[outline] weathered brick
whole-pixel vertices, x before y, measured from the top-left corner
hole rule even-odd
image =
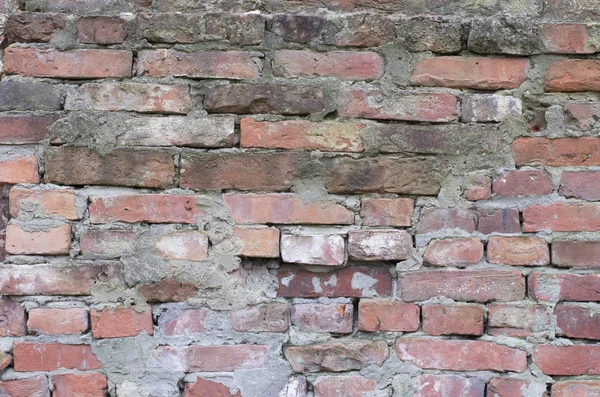
[[[595,137],[563,138],[552,139],[540,137],[532,137],[530,138],[518,138],[513,142],[512,151],[517,166],[525,165],[538,166],[552,166],[556,167],[567,166],[596,166],[600,165],[600,138]]]
[[[326,201],[303,202],[300,196],[288,193],[272,194],[234,194],[224,195],[223,199],[231,214],[233,220],[237,223],[255,223],[260,224],[264,223],[283,224],[351,224],[354,220],[354,214],[341,205]]]
[[[24,396],[31,397],[50,397],[50,394],[47,377],[44,375],[29,378],[13,380],[0,381],[0,393],[4,393],[8,397],[20,397]]]
[[[470,264],[477,264],[483,257],[483,243],[477,238],[454,238],[450,239],[432,240],[428,246],[422,259],[426,263],[438,266],[454,266],[463,267]]]
[[[10,47],[5,50],[4,65],[6,74],[18,74],[22,76],[81,79],[104,78],[114,77],[119,78],[126,78],[131,77],[131,72],[133,55],[131,51],[119,50],[80,49],[63,52],[51,49],[41,49]]]
[[[204,232],[198,231],[180,231],[163,235],[156,243],[156,247],[163,256],[169,259],[175,260],[200,261],[207,259],[208,255],[208,250],[209,244],[208,237]]]
[[[352,14],[342,15],[332,21],[336,28],[336,32],[329,42],[338,46],[371,47],[377,47],[394,40],[395,36],[395,24],[392,19],[385,15],[370,13],[358,13]]]
[[[325,18],[319,16],[305,15],[282,14],[273,16],[271,24],[271,31],[281,37],[284,41],[300,43],[307,43],[313,40],[317,39],[321,36],[325,26]]]
[[[108,308],[101,310],[92,308],[90,312],[92,335],[96,338],[119,338],[139,335],[145,332],[148,335],[152,335],[153,331],[152,310],[148,307],[139,308],[137,307],[127,308],[124,307],[120,308]]]
[[[364,393],[375,392],[377,389],[377,385],[375,380],[356,375],[351,375],[347,376],[318,376],[314,383],[314,397],[333,397],[342,395],[345,397],[360,397],[364,396]]]
[[[491,178],[486,175],[476,174],[471,176],[466,184],[464,194],[466,199],[470,201],[474,201],[487,200],[491,198]]]
[[[268,304],[261,304],[247,307],[243,309],[229,313],[228,320],[233,330],[240,332],[286,332],[288,329],[288,324],[289,308],[287,303],[270,303]]]
[[[110,258],[117,258],[132,253],[134,249],[138,234],[134,231],[124,230],[98,230],[90,229],[80,234],[79,247],[82,255],[87,257]]]
[[[420,321],[419,314],[420,310],[418,306],[410,303],[388,300],[369,300],[361,299],[358,308],[358,329],[362,331],[371,332],[383,331],[384,332],[412,332],[418,330]]]
[[[561,176],[559,194],[569,197],[573,197],[591,201],[596,201],[600,200],[600,172],[576,172],[564,171]]]
[[[7,18],[5,31],[6,39],[9,44],[16,42],[49,42],[52,36],[56,31],[65,28],[66,16],[61,14],[51,14],[31,12],[20,12],[18,13],[11,13]]]
[[[392,193],[422,195],[438,195],[444,172],[441,165],[434,159],[430,157],[401,158],[397,157],[382,157],[355,159],[348,157],[338,157],[324,160],[325,170],[325,186],[328,192],[339,194],[347,193],[351,194],[363,192]]]
[[[552,243],[552,264],[561,267],[586,268],[596,268],[600,267],[600,242],[596,241],[584,241],[554,240]]]
[[[521,230],[519,215],[519,210],[514,208],[482,208],[477,211],[478,222],[477,225],[477,231],[484,234],[499,233],[519,233]]]
[[[550,255],[548,245],[543,239],[530,237],[511,237],[491,236],[488,241],[487,248],[487,253],[488,261],[492,263],[499,263],[509,265],[534,266],[541,266],[548,265],[550,261]]]
[[[322,297],[386,297],[391,294],[392,280],[388,267],[380,266],[347,267],[326,273],[316,273],[301,268],[288,266],[280,268],[277,273],[277,278],[279,282],[278,297],[303,297],[307,298]]]
[[[105,45],[110,44],[119,44],[124,42],[128,35],[127,26],[127,21],[117,17],[96,16],[92,17],[82,17],[77,20],[77,35],[79,42],[84,43]]]
[[[32,255],[65,255],[69,254],[71,243],[71,226],[67,224],[54,227],[50,227],[45,230],[31,230],[25,229],[16,224],[7,225],[6,234],[6,252],[11,254]]]
[[[36,156],[32,154],[14,154],[0,160],[0,183],[7,184],[32,183],[39,183],[40,179],[38,171],[38,164]]]
[[[485,54],[533,55],[538,53],[537,42],[537,26],[528,18],[499,17],[501,18],[473,19],[469,30],[468,45],[468,49],[476,53]]]
[[[399,274],[399,290],[404,301],[424,301],[437,296],[441,296],[460,301],[486,302],[493,301],[515,301],[525,299],[525,280],[519,271],[489,270],[436,270],[432,271],[421,271]]]
[[[187,372],[230,372],[241,369],[255,369],[266,368],[268,363],[267,346],[257,345],[237,345],[215,346],[205,346],[191,345],[183,347],[158,346],[153,354],[154,359],[170,370],[175,370]]]
[[[205,37],[205,22],[204,15],[198,14],[170,13],[150,14],[142,13],[137,16],[138,20],[136,33],[142,38],[147,40],[152,43],[193,43],[197,41],[202,41]]]
[[[540,39],[545,51],[543,52],[561,54],[591,54],[596,52],[596,48],[588,42],[588,36],[587,29],[585,24],[569,23],[546,23],[540,25]]]
[[[43,307],[45,308],[34,308],[28,311],[27,328],[30,334],[65,335],[78,335],[84,332],[88,329],[88,314],[86,308],[74,308],[58,309]]]
[[[429,369],[437,369],[459,371],[476,371],[485,370],[523,372],[527,367],[527,353],[523,350],[511,348],[491,342],[484,341],[442,340],[423,338],[409,338],[398,338],[396,345],[396,352],[400,360],[410,362],[422,368]]]
[[[377,260],[405,260],[411,256],[413,248],[413,243],[412,238],[406,231],[390,229],[386,230],[379,229],[365,230],[367,229],[350,231],[348,235],[348,254],[351,259],[370,261]]]
[[[359,123],[321,122],[320,123],[296,120],[289,120],[278,122],[255,121],[249,118],[243,118],[240,124],[241,132],[240,143],[241,147],[259,148],[315,150],[349,152],[363,152],[361,133],[365,126]]]
[[[529,294],[533,299],[541,301],[575,301],[580,302],[593,301],[595,302],[600,301],[600,275],[592,274],[587,274],[583,275],[577,274],[553,274],[533,273],[528,277],[529,289]]]
[[[10,215],[15,218],[22,218],[27,219],[31,216],[38,217],[40,216],[51,217],[55,216],[70,220],[76,220],[80,218],[77,210],[75,206],[75,191],[71,189],[51,190],[38,190],[22,188],[11,188],[9,199],[10,203]]]
[[[26,0],[23,5],[27,11],[65,12],[76,13],[88,13],[111,12],[129,12],[136,11],[148,7],[152,4],[146,0],[135,0],[131,2],[124,3],[118,0],[87,1],[73,0],[62,0],[58,1],[50,0],[46,0],[36,1]]]
[[[191,110],[192,102],[188,85],[163,85],[123,82],[121,83],[105,83],[99,84],[95,83],[83,84],[78,90],[67,95],[65,106],[65,110],[128,111],[147,113],[163,113],[186,114]]]
[[[528,206],[523,209],[523,232],[532,232],[548,230],[556,232],[595,231],[600,231],[600,206],[595,203],[557,203],[553,204],[537,204]]]
[[[427,374],[418,376],[413,380],[417,390],[413,397],[439,397],[450,396],[473,397],[480,397],[484,396],[485,383],[481,380],[473,377],[463,377],[455,375],[431,375]]]
[[[557,321],[557,326],[561,331],[557,334],[571,338],[576,338],[597,340],[600,339],[600,315],[596,314],[593,308],[583,307],[577,305],[558,303],[555,308],[555,313]]]
[[[15,116],[11,117],[0,117],[0,144],[22,144],[37,143],[45,139],[48,134],[48,127],[58,118],[54,116]]]
[[[417,226],[417,233],[420,234],[437,232],[447,230],[457,229],[469,233],[473,233],[475,229],[476,219],[475,215],[471,211],[454,208],[448,209],[436,209],[423,212]]]
[[[480,58],[450,57],[434,57],[418,63],[410,79],[411,84],[421,86],[437,86],[459,88],[466,88],[486,90],[511,89],[517,88],[525,81],[529,66],[529,60],[518,58]]]
[[[545,170],[513,170],[503,174],[493,182],[492,187],[494,194],[502,196],[519,196],[542,195],[553,193],[552,179],[551,175]]]
[[[103,366],[92,351],[90,345],[83,344],[79,345],[52,343],[16,342],[13,347],[14,365],[14,369],[19,372],[42,371],[53,371],[63,368],[67,369],[88,370],[98,369]]]
[[[24,336],[26,333],[26,322],[25,311],[20,303],[6,299],[0,299],[0,337],[19,336]]]
[[[274,76],[287,78],[306,77],[318,77],[331,76],[336,77],[342,80],[375,80],[379,79],[383,76],[385,68],[385,61],[379,54],[372,52],[363,52],[335,51],[322,53],[318,52],[294,50],[279,50],[274,53],[272,62],[273,72]]]
[[[166,278],[154,283],[141,284],[138,288],[140,294],[148,303],[161,302],[182,302],[196,295],[198,288],[194,285],[186,281],[181,282],[173,278]]]
[[[232,393],[228,387],[220,383],[201,378],[197,378],[195,382],[191,383],[186,383],[184,390],[184,397],[197,397],[205,396],[212,397],[210,396],[221,397],[242,397],[240,390],[235,394]]]
[[[116,149],[106,154],[100,153],[92,149],[77,147],[53,147],[46,150],[45,171],[45,182],[67,185],[108,185],[159,188],[168,188],[173,186],[173,180],[175,173],[174,161],[172,152],[164,151],[125,149]]]
[[[121,268],[115,265],[106,264],[98,265],[84,265],[56,266],[44,264],[40,265],[5,265],[0,268],[0,294],[5,295],[90,295],[92,287],[97,283],[108,282],[116,285],[120,282],[121,274]]]
[[[301,236],[285,234],[281,236],[281,254],[283,262],[305,264],[335,266],[339,266],[344,264],[346,259],[345,254],[345,242],[342,236],[336,235],[305,235]]]
[[[187,309],[183,310],[168,310],[160,315],[158,322],[158,326],[162,334],[169,336],[189,336],[206,333],[205,322],[210,312],[204,309]]]
[[[299,331],[326,333],[352,333],[353,327],[353,306],[350,304],[333,304],[307,303],[305,304],[297,304],[292,307],[291,318],[292,324],[296,326]]]
[[[386,341],[371,341],[355,339],[354,340],[340,341],[303,346],[295,346],[284,348],[284,354],[295,372],[319,372],[323,371],[340,372],[352,370],[359,370],[371,364],[375,364],[381,366],[388,356],[388,347]]]
[[[0,370],[4,371],[7,368],[13,363],[13,357],[9,354],[3,351],[1,352],[0,353]],[[0,381],[0,385],[2,384]]]
[[[461,100],[461,121],[466,122],[500,122],[509,117],[520,117],[522,113],[522,104],[520,99],[509,96],[504,96],[492,94],[480,94],[478,95],[470,95],[464,96]]]
[[[597,20],[600,13],[594,1],[585,1],[587,0],[573,2],[568,0],[549,0],[547,4],[545,4],[543,15],[544,18],[565,18],[565,16],[572,20]]]
[[[538,397],[547,397],[546,390],[546,383],[538,383],[528,382],[527,380],[512,378],[505,378],[495,377],[489,380],[487,387],[487,395],[497,397],[527,397],[528,395]]]
[[[565,346],[537,345],[532,352],[533,362],[545,375],[596,375],[600,374],[600,363],[598,360],[598,355],[600,351],[600,345],[587,345]]]
[[[583,102],[579,101],[577,102],[570,102],[565,105],[564,108],[566,119],[566,123],[568,127],[574,130],[588,131],[594,128],[596,121],[600,114],[600,103],[596,102]]]
[[[280,234],[279,229],[272,227],[234,227],[233,230],[234,239],[239,246],[239,255],[250,257],[265,258],[279,258],[280,252],[279,246],[280,244]]]
[[[236,113],[240,114],[255,113],[278,113],[286,115],[306,115],[323,111],[326,103],[324,95],[320,88],[298,86],[234,84],[221,84],[211,88],[205,96],[204,107],[209,113]]]
[[[137,59],[137,76],[148,75],[154,77],[173,76],[178,77],[201,78],[246,79],[258,78],[262,72],[263,54],[258,52],[234,51],[204,51],[186,52],[167,49],[159,49],[157,50],[143,50],[138,52]]]
[[[301,164],[306,160],[306,156],[298,152],[266,153],[248,153],[244,152],[228,153],[182,153],[181,158],[181,170],[180,187],[193,189],[198,191],[214,189],[233,189],[249,191],[277,191],[288,190],[292,185],[293,179],[298,176]]]
[[[39,110],[61,110],[61,95],[59,90],[55,88],[53,84],[35,82],[35,83],[11,81],[2,81],[0,84],[0,111],[7,111],[16,110],[20,111]]]
[[[392,199],[372,199],[366,198],[361,200],[361,210],[360,215],[362,219],[362,225],[367,226],[382,226],[411,227],[411,220],[414,208],[414,200],[404,198]]]
[[[423,331],[431,335],[474,335],[478,336],[483,334],[484,316],[484,312],[483,307],[476,305],[456,305],[434,304],[427,304],[422,306]]]
[[[397,35],[399,40],[403,40],[408,50],[412,52],[423,52],[430,51],[436,53],[454,53],[459,52],[462,48],[462,40],[463,30],[460,21],[452,21],[441,17],[419,16],[409,19],[400,21],[398,25]]]
[[[561,60],[553,62],[548,69],[545,80],[545,91],[556,92],[600,91],[600,60],[590,59],[580,60],[573,59],[569,60]]]
[[[341,92],[338,101],[337,111],[340,116],[346,117],[391,120],[441,122],[447,122],[457,120],[457,100],[454,95],[443,93],[412,93],[398,92],[385,96],[380,89],[368,87],[370,88],[352,89]]]
[[[103,397],[106,395],[108,388],[106,375],[96,372],[88,372],[90,373],[72,374],[62,374],[52,375],[51,382],[53,385],[53,397],[76,397],[80,396],[93,397]]]
[[[553,384],[551,391],[553,397],[568,397],[572,396],[585,397],[593,397],[596,395],[600,394],[600,382],[593,380],[570,380],[568,381],[560,381]]]
[[[211,39],[222,40],[227,40],[230,45],[248,45],[259,44],[263,41],[265,26],[265,18],[263,15],[252,13],[239,14],[223,13],[217,13],[215,14],[208,14],[206,18],[206,32]]]

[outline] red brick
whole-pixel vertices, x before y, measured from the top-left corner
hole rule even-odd
[[[163,235],[156,243],[156,247],[162,255],[169,259],[177,260],[196,261],[202,261],[208,258],[208,248],[209,244],[208,237],[204,232],[194,231],[181,231]]]
[[[499,263],[509,265],[536,266],[543,266],[549,264],[550,258],[548,245],[543,239],[528,237],[511,237],[491,236],[488,241],[487,247],[488,255],[488,261],[492,263]]]
[[[241,369],[257,369],[266,368],[268,364],[267,346],[255,345],[200,346],[196,345],[181,347],[158,346],[153,354],[154,359],[170,370],[189,372],[230,372]]]
[[[97,310],[93,308],[90,312],[92,332],[94,338],[117,338],[135,336],[144,333],[148,335],[152,335],[153,329],[152,310],[148,307],[139,308],[133,307],[131,308],[121,308]]]
[[[367,226],[383,226],[410,227],[412,223],[411,220],[414,208],[414,200],[404,198],[390,199],[370,199],[366,198],[361,200],[361,210],[360,214],[362,219],[362,225]]]
[[[233,189],[249,191],[276,191],[289,190],[294,179],[298,177],[300,167],[307,159],[304,155],[298,152],[262,153],[250,153],[244,152],[226,153],[204,152],[206,153],[181,154],[181,172],[180,187],[197,190],[224,189]]]
[[[545,306],[539,305],[518,305],[496,304],[490,304],[488,307],[488,328],[487,333],[490,335],[504,335],[514,337],[524,337],[531,336],[536,332],[547,331],[551,324],[551,316]]]
[[[77,20],[77,34],[79,42],[83,43],[104,45],[109,44],[119,44],[124,42],[128,35],[127,26],[127,21],[117,17],[96,16],[92,17],[82,17]]]
[[[286,332],[288,329],[288,321],[289,309],[287,303],[271,303],[267,304],[261,304],[253,306],[249,306],[241,310],[230,312],[228,316],[232,329],[239,332]]]
[[[501,196],[519,196],[542,195],[553,193],[552,179],[551,175],[545,170],[513,170],[502,175],[492,183],[492,189],[495,194]]]
[[[385,61],[379,54],[372,52],[361,52],[343,51],[321,52],[289,50],[279,50],[274,53],[272,63],[274,76],[288,78],[323,76],[331,76],[336,77],[342,80],[375,80],[379,79],[383,76],[385,68]]]
[[[18,74],[22,76],[80,79],[105,78],[113,77],[118,78],[131,78],[132,58],[132,51],[118,50],[80,49],[63,52],[52,49],[41,49],[12,47],[5,50],[4,66],[6,74]]]
[[[580,274],[553,274],[533,273],[528,278],[530,295],[533,299],[541,301],[576,301],[580,302],[593,301],[600,301],[600,275],[592,274],[578,275]]]
[[[168,151],[116,149],[108,153],[101,153],[95,150],[81,147],[54,147],[46,150],[45,171],[45,182],[68,185],[106,185],[157,188],[163,189],[173,187],[173,180],[175,173],[175,168],[173,160],[173,153]]]
[[[565,346],[539,345],[534,348],[532,356],[534,364],[546,375],[600,375],[600,362],[597,357],[600,352],[600,345],[587,345]]]
[[[491,177],[484,175],[475,175],[468,183],[465,190],[465,198],[470,201],[474,201],[487,200],[491,198]]]
[[[559,241],[556,240],[552,242],[552,261],[553,265],[563,267],[586,268],[600,268],[600,242],[596,241],[567,241],[569,240]]]
[[[30,334],[65,335],[78,335],[84,332],[88,329],[88,313],[86,309],[82,308],[59,309],[47,308],[35,308],[28,311],[27,327]]]
[[[346,117],[391,120],[436,122],[447,122],[457,120],[457,100],[454,95],[442,93],[406,93],[398,92],[386,98],[381,90],[374,88],[362,88],[360,89],[352,89],[341,94],[337,110],[339,116]]]
[[[15,371],[22,372],[45,371],[53,371],[61,368],[83,370],[90,370],[102,368],[101,362],[96,357],[92,351],[90,345],[75,345],[52,343],[16,342],[13,347],[14,365]]]
[[[247,257],[270,258],[279,258],[280,252],[279,246],[280,242],[280,234],[279,229],[272,227],[240,227],[238,226],[233,228],[233,239],[239,246],[238,254]]]
[[[485,370],[523,372],[527,367],[527,354],[524,350],[515,349],[485,341],[442,340],[425,338],[399,338],[396,344],[396,351],[400,360],[410,362],[422,368],[429,369],[437,369],[457,371],[476,371]]]
[[[455,375],[419,375],[414,380],[417,390],[413,397],[442,397],[449,396],[472,397],[484,397],[485,383],[479,379],[463,377]]]
[[[79,247],[82,255],[88,257],[111,258],[117,258],[131,253],[134,251],[137,235],[136,231],[122,230],[88,230],[84,232],[80,232],[80,236]]]
[[[35,12],[18,12],[9,14],[6,23],[5,33],[8,44],[16,42],[49,42],[53,34],[60,29],[64,29],[66,20],[66,16],[61,14],[51,14]],[[0,10],[3,14],[5,10]],[[2,8],[1,1],[0,8]]]
[[[240,143],[242,147],[282,149],[318,150],[340,152],[363,152],[361,133],[365,126],[359,123],[345,123],[326,121],[320,123],[298,120],[289,120],[277,122],[256,121],[249,118],[243,118],[240,123],[241,133]]]
[[[334,397],[338,396],[351,397],[361,397],[365,395],[363,393],[375,392],[377,389],[377,385],[375,380],[356,375],[351,375],[347,376],[321,376],[317,377],[314,383],[314,397]]]
[[[499,233],[520,233],[521,230],[519,210],[514,208],[482,208],[477,211],[478,222],[477,225],[477,231],[484,234]]]
[[[600,205],[596,203],[556,203],[554,204],[540,204],[527,206],[523,210],[523,232],[551,231],[558,232],[595,231],[600,231]]]
[[[318,297],[385,297],[390,295],[392,286],[392,279],[388,267],[380,266],[349,267],[326,273],[317,273],[293,266],[280,268],[277,273],[279,283],[278,296],[285,297],[303,297],[307,298]]]
[[[90,198],[90,205],[89,209],[90,217],[92,223],[105,223],[120,222],[135,223],[139,222],[156,223],[186,223],[190,224],[196,222],[196,217],[204,215],[204,212],[199,209],[195,201],[195,196],[185,195],[145,194],[135,194],[131,195],[107,196],[98,196]]]
[[[452,239],[432,240],[429,244],[423,258],[424,262],[430,264],[437,266],[454,266],[463,267],[470,264],[477,264],[483,257],[483,243],[477,238],[450,238]]]
[[[300,43],[307,43],[320,37],[326,24],[326,19],[322,17],[309,15],[295,15],[291,14],[287,15],[274,15],[272,19],[272,26],[270,30],[281,37],[284,41]]]
[[[87,110],[110,111],[131,111],[145,113],[163,113],[186,114],[191,110],[192,102],[188,85],[164,85],[123,82],[121,83],[106,83],[98,84],[92,83],[84,84],[75,92],[68,94],[65,104],[65,110]]]
[[[138,52],[136,72],[138,76],[148,75],[154,77],[170,76],[192,78],[252,79],[260,77],[264,55],[258,52],[236,51],[205,51],[185,52],[168,49],[160,49],[158,50],[143,50]]]
[[[600,381],[590,380],[571,380],[567,381],[560,381],[553,384],[551,391],[553,397],[569,397],[573,396],[582,397],[594,397],[600,395]]]
[[[0,395],[4,395],[7,397],[50,397],[49,385],[46,376],[44,375],[29,378],[14,380],[0,381]]]
[[[475,230],[476,218],[471,211],[454,208],[448,209],[436,209],[422,212],[417,228],[417,234],[432,233],[447,230],[458,229],[468,233],[473,233]]]
[[[461,121],[466,122],[500,122],[509,117],[520,117],[522,114],[522,104],[521,100],[510,96],[506,96],[491,94],[465,95],[461,100]]]
[[[420,61],[417,65],[410,79],[411,84],[421,86],[437,86],[459,88],[466,88],[488,90],[513,89],[517,88],[526,80],[526,76],[529,69],[529,60],[521,58],[492,58],[448,56],[446,57],[436,57]]]
[[[545,80],[545,90],[551,92],[555,91],[566,92],[595,91],[600,92],[600,60],[590,59],[579,60],[577,59],[571,59],[569,60],[559,60],[552,63],[548,69]]]
[[[162,333],[167,336],[189,336],[197,334],[203,334],[207,332],[204,324],[209,312],[204,309],[186,309],[181,311],[173,310],[168,310],[160,315],[158,325]]]
[[[600,200],[600,172],[576,172],[564,171],[561,176],[559,194],[569,197],[573,197],[591,201],[596,201]]]
[[[38,171],[38,163],[36,157],[33,155],[15,155],[5,159],[0,160],[0,183],[7,184],[32,183],[39,183],[40,179]]]
[[[55,227],[51,227],[46,230],[36,231],[29,231],[16,224],[7,225],[6,232],[6,252],[11,254],[32,255],[64,255],[69,254],[71,243],[71,226],[66,224]]]
[[[10,201],[10,215],[15,218],[21,217],[26,218],[30,216],[30,212],[35,211],[37,216],[41,216],[37,212],[41,210],[42,216],[49,217],[57,216],[70,220],[78,220],[80,217],[75,206],[75,191],[71,189],[51,190],[38,190],[22,188],[11,188],[9,199]]]
[[[345,244],[344,240],[341,236],[337,235],[328,236],[324,235],[300,236],[290,235],[283,235],[281,238],[281,254],[284,262],[306,264],[334,266],[344,265],[345,261]]]
[[[564,166],[596,166],[600,165],[600,138],[594,137],[582,137],[574,138],[572,137],[552,139],[540,137],[517,138],[513,143],[512,149],[514,158],[517,165],[532,165],[553,166],[557,167]]]
[[[540,25],[540,34],[542,43],[546,53],[567,54],[592,54],[596,51],[593,45],[588,44],[588,39],[587,28],[585,24],[567,23],[548,23]]]
[[[148,302],[182,302],[196,295],[198,288],[194,285],[186,281],[181,282],[173,278],[166,278],[154,283],[141,284],[138,288],[140,295]]]
[[[495,377],[489,380],[487,387],[487,395],[495,397],[523,397],[532,396],[547,397],[547,394],[545,393],[546,387],[545,383],[531,383],[525,380],[513,378],[505,378]]]
[[[299,331],[323,333],[352,333],[353,327],[353,306],[350,304],[333,304],[307,303],[305,304],[297,304],[292,307],[291,318],[292,324],[296,326]]]
[[[600,339],[600,316],[592,309],[571,304],[556,304],[555,313],[557,320],[557,325],[562,331],[557,334],[571,338],[576,338],[597,340]]]
[[[525,299],[525,280],[519,271],[491,270],[441,270],[408,272],[399,275],[399,290],[404,301],[424,301],[437,296],[442,296],[459,301],[487,302],[492,301],[515,301]]]
[[[427,304],[422,306],[423,331],[431,335],[474,335],[478,336],[483,334],[484,316],[484,311],[482,307],[477,305],[455,305],[433,304]]]
[[[413,304],[389,300],[367,300],[361,299],[358,308],[358,329],[362,331],[371,332],[383,331],[384,332],[412,332],[418,330],[420,321],[419,316],[419,307]]]
[[[351,224],[354,220],[354,214],[341,205],[326,201],[304,202],[299,195],[287,193],[279,194],[236,194],[224,195],[223,199],[231,214],[233,220],[237,223],[255,223],[260,224],[264,223],[283,224]]]
[[[284,354],[295,372],[319,372],[323,371],[338,372],[353,370],[359,370],[371,364],[375,364],[381,366],[388,356],[388,347],[386,341],[371,341],[354,339],[347,341],[338,341],[312,345],[300,346],[296,346],[284,348]]]
[[[86,265],[82,264],[62,266],[57,266],[43,264],[39,265],[5,265],[0,268],[0,295],[90,295],[92,287],[97,283],[108,282],[114,286],[120,282],[121,267],[113,265]]]
[[[412,238],[407,231],[391,229],[374,229],[370,230],[366,229],[350,231],[348,235],[348,254],[351,259],[370,261],[387,260],[403,260],[407,259],[411,256],[413,248],[413,243]]]
[[[10,116],[8,117],[0,117],[0,144],[21,144],[36,143],[40,142],[46,138],[48,134],[48,128],[58,118],[54,116]]]
[[[242,397],[240,390],[234,395],[227,386],[220,383],[215,382],[201,378],[197,378],[195,382],[191,383],[186,383],[184,391],[184,397]]]
[[[52,375],[51,382],[54,386],[53,393],[53,397],[78,397],[82,396],[91,397],[104,397],[106,394],[108,389],[106,376],[100,373],[92,372],[89,373]]]
[[[20,303],[5,299],[0,299],[0,337],[17,336],[22,336],[26,335],[26,320],[24,308],[22,307]]]

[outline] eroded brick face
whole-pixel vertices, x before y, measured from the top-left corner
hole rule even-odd
[[[600,8],[597,0],[294,0],[278,1],[224,0],[0,0],[0,397],[598,397],[600,393],[600,103]]]

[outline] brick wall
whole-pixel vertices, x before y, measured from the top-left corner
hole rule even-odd
[[[600,4],[595,0],[377,0],[133,0],[0,0],[2,43],[0,114],[0,396],[20,397],[584,397],[600,395],[600,92]]]

